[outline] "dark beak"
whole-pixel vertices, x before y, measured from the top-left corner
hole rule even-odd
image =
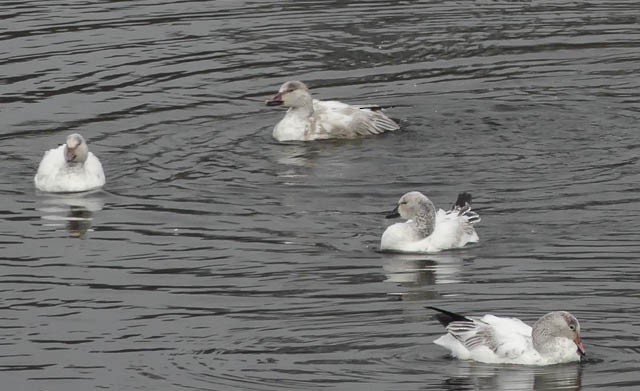
[[[268,106],[279,106],[283,104],[282,95],[283,94],[279,93],[277,94],[271,98],[266,100],[265,104]]]
[[[400,217],[400,214],[398,212],[399,205],[398,205],[388,214],[385,217],[389,219],[390,218],[396,218]]]

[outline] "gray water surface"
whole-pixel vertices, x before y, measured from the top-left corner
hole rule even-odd
[[[640,6],[636,0],[556,1],[192,1],[40,1],[2,1],[0,32],[0,150],[3,160],[0,248],[0,381],[6,390],[461,390],[634,390],[640,388],[640,267],[640,133]],[[453,360],[432,342],[443,330],[424,305],[433,305],[468,314],[515,315],[530,323],[548,311],[565,308],[580,318],[588,359],[582,363],[539,368],[477,364]],[[305,80],[318,98],[389,106],[387,113],[402,124],[401,132],[357,140],[278,144],[270,136],[283,111],[262,104],[287,79]],[[479,245],[433,255],[402,255],[378,253],[378,240],[390,221],[383,218],[405,191],[420,190],[445,209],[463,189],[474,194],[474,208],[482,216]],[[58,145],[72,132],[81,132],[106,169],[107,183],[104,190],[88,194],[57,196],[36,193],[32,180],[43,152]]]

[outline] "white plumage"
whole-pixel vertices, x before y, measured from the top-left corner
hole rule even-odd
[[[46,151],[39,165],[38,170],[34,178],[35,185],[38,190],[46,192],[81,192],[101,188],[105,183],[105,177],[101,163],[93,153],[89,152],[85,141],[80,134],[73,134],[67,137],[67,142],[54,149]]]
[[[463,247],[468,243],[478,242],[479,238],[473,226],[480,218],[470,207],[471,196],[467,193],[461,193],[452,208],[447,211],[441,209],[437,210],[431,201],[421,193],[415,191],[404,194],[400,199],[396,208],[388,218],[399,217],[406,218],[406,222],[393,224],[386,229],[381,238],[380,250],[405,252],[426,253],[432,253],[444,250]]]
[[[274,128],[273,137],[279,141],[305,141],[336,138],[353,138],[398,130],[399,126],[392,120],[382,113],[381,109],[375,106],[359,107],[336,101],[322,101],[313,99],[306,85],[299,81],[290,81],[283,84],[276,95],[265,103],[270,106],[284,106],[289,108],[285,116]]]
[[[580,326],[578,320],[572,315],[565,311],[555,311],[542,316],[532,327],[516,318],[499,317],[491,315],[485,315],[480,318],[468,317],[446,311],[433,307],[427,307],[440,312],[437,317],[446,328],[448,333],[436,339],[434,343],[448,349],[452,356],[464,360],[471,360],[486,363],[496,363],[530,365],[548,365],[568,362],[579,361],[585,351],[580,339]]]

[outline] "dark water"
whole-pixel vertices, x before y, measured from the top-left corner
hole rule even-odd
[[[3,156],[0,285],[0,373],[3,390],[267,390],[298,389],[373,390],[570,390],[639,389],[640,385],[640,258],[640,133],[640,4],[636,1],[300,1],[2,1],[0,32],[0,152]],[[436,305],[463,312],[517,315],[529,322],[552,309],[568,309],[581,320],[588,362],[543,368],[483,365],[450,360],[432,341],[443,330],[423,306]],[[271,129],[284,112],[262,104],[287,78],[308,81],[317,97],[391,105],[388,114],[402,122],[403,132],[354,141],[278,144],[271,139]],[[388,223],[382,216],[408,190],[421,190],[445,208],[461,189],[473,192],[475,209],[482,215],[479,245],[430,257],[377,253],[378,238]],[[70,132],[82,132],[105,167],[108,182],[103,192],[57,198],[35,193],[32,179],[43,151],[60,144]]]

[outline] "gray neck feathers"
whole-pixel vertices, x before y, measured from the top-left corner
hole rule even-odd
[[[543,327],[533,328],[532,339],[534,347],[540,354],[545,354],[546,346],[550,346],[546,342],[550,337],[547,329]]]
[[[532,336],[532,341],[535,349],[542,354],[547,354],[549,351],[554,349],[554,344],[548,342],[556,338],[562,336],[562,331],[566,324],[566,322],[562,317],[564,312],[553,312],[547,314],[541,318],[533,325]]]
[[[435,229],[435,223],[436,213],[435,208],[432,202],[429,199],[427,202],[427,206],[424,210],[417,213],[414,219],[418,232],[424,237],[431,235]]]

